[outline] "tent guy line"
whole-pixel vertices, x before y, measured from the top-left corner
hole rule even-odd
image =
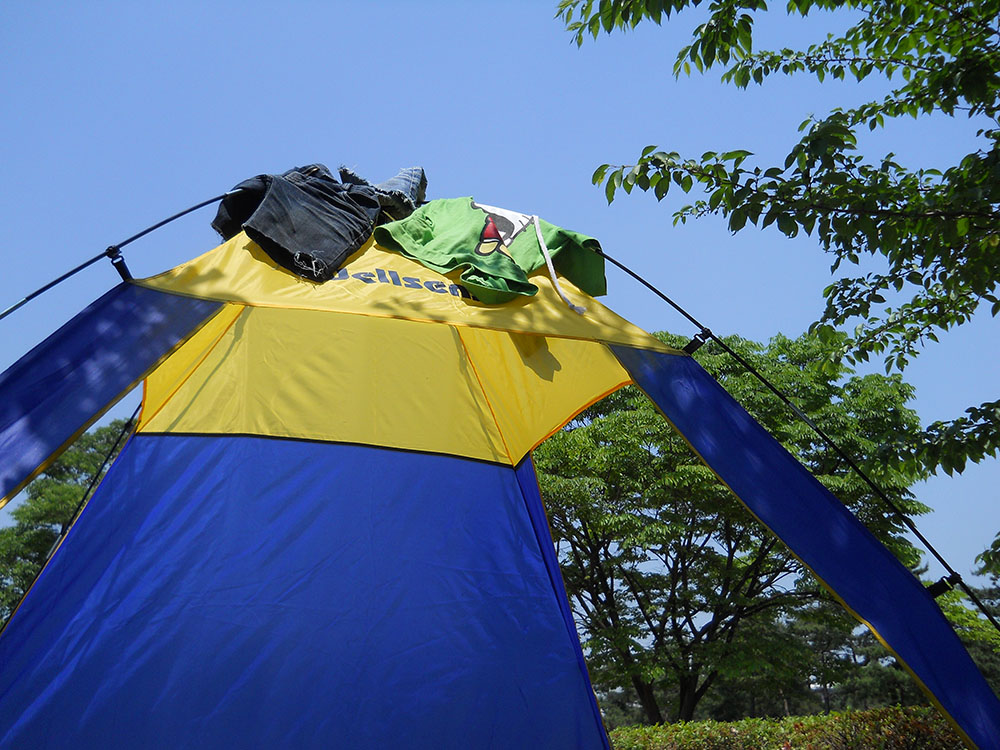
[[[51,557],[63,537],[68,533],[69,529],[78,517],[84,505],[122,441],[132,430],[135,425],[142,406],[141,402],[135,409],[120,431],[113,444],[103,459],[101,464],[95,472],[75,509],[70,517],[61,527],[59,536],[47,554],[47,560]]]
[[[78,503],[70,517],[62,526],[58,535],[46,554],[45,560],[6,619],[0,626],[0,637],[9,623],[60,545],[79,516],[92,493],[95,489],[104,471],[108,466],[123,439],[132,432],[137,423],[137,418],[142,406],[141,401],[124,425],[99,466],[92,476]]]
[[[639,274],[607,253],[598,245],[590,249],[626,273],[652,292],[700,330],[684,348],[685,353],[692,354],[708,340],[712,340],[785,404],[796,416],[819,436],[827,446],[834,450],[904,524],[948,573],[930,586],[929,591],[935,598],[959,586],[999,633],[1000,623],[961,576],[922,533],[911,518],[904,513],[849,455],[788,397],[749,362],[730,347],[718,336],[683,307]],[[40,295],[105,257],[109,258],[124,282],[132,278],[121,252],[122,248],[160,228],[190,213],[239,193],[244,188],[236,187],[227,192],[202,201],[153,224],[91,258],[26,296],[0,313],[1,320]],[[339,280],[347,275],[334,276]],[[571,303],[570,308],[579,313]]]
[[[640,275],[601,249],[594,249],[604,258],[642,284],[668,304],[700,330],[684,348],[685,353],[692,354],[708,340],[712,340],[776,396],[804,423],[818,435],[826,445],[835,451],[847,464],[906,526],[949,573],[930,586],[929,591],[935,598],[951,590],[958,584],[962,589],[995,628],[1000,632],[1000,623],[958,573],[943,556],[919,530],[913,520],[903,512],[851,457],[787,396],[765,377],[762,373],[680,305]]]

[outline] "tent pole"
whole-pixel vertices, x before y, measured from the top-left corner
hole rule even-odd
[[[104,251],[87,260],[60,276],[27,295],[17,302],[0,312],[0,321],[33,299],[105,257],[110,258],[112,262],[122,279],[127,281],[132,278],[128,270],[120,251],[123,247],[153,231],[185,215],[210,204],[217,202],[239,191],[233,190],[201,202],[152,225],[121,242],[110,246]]]

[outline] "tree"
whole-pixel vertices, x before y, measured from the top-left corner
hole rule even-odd
[[[116,455],[121,446],[116,444],[126,424],[126,420],[118,420],[84,434],[56,461],[42,474],[28,485],[24,502],[11,512],[15,525],[0,528],[0,623],[6,622],[48,558],[49,554],[64,528],[70,523],[86,489],[109,453]]]
[[[807,653],[777,627],[785,617],[828,596],[783,545],[749,514],[636,389],[628,387],[596,404],[535,451],[535,459],[567,590],[585,642],[592,678],[600,691],[628,690],[636,698],[647,721],[691,720],[701,699],[718,683],[753,673],[788,685],[796,675],[808,674]],[[917,428],[916,415],[904,406],[913,393],[898,375],[857,377],[846,365],[824,373],[808,366],[824,349],[813,336],[792,340],[778,336],[766,346],[734,338],[726,341],[790,394],[821,427],[844,444],[908,514],[926,511],[906,489],[920,472],[901,468],[899,457],[884,452],[893,435]],[[772,433],[847,505],[907,565],[916,566],[920,555],[903,536],[902,520],[889,514],[863,483],[798,420],[712,342],[697,352],[698,360]],[[684,345],[680,338],[664,337],[672,346]]]
[[[702,716],[716,720],[731,721],[748,717],[804,715],[819,712],[822,698],[811,688],[817,672],[829,680],[824,663],[828,658],[832,664],[846,669],[847,665],[839,653],[828,653],[825,643],[812,632],[806,633],[798,618],[808,616],[815,607],[797,607],[790,613],[772,613],[771,617],[757,617],[749,619],[734,640],[732,651],[740,657],[721,674],[700,705],[696,717]],[[851,637],[852,624],[841,617],[835,621],[839,627],[828,629],[822,634],[839,647]]]
[[[618,189],[652,191],[659,200],[671,190],[702,190],[705,196],[675,212],[675,222],[714,213],[727,218],[731,232],[774,226],[786,236],[815,235],[821,248],[833,257],[832,272],[877,259],[880,271],[841,277],[825,289],[826,309],[812,329],[831,345],[831,366],[843,355],[856,362],[881,355],[887,369],[903,369],[927,341],[936,341],[940,333],[968,321],[984,304],[995,317],[1000,310],[1000,131],[997,126],[1000,75],[1000,0],[787,0],[787,13],[802,16],[826,10],[846,28],[804,49],[753,51],[754,22],[769,9],[765,0],[712,0],[705,9],[699,0],[559,0],[558,13],[579,45],[585,38],[651,21],[658,24],[676,14],[699,7],[704,19],[694,30],[691,44],[678,51],[673,70],[678,75],[723,66],[722,80],[743,88],[777,74],[810,73],[822,80],[880,76],[888,83],[884,98],[806,120],[782,164],[755,164],[750,151],[732,150],[690,158],[649,145],[632,165],[601,165],[592,176],[612,202]],[[965,115],[982,146],[945,170],[900,165],[891,153],[873,161],[857,152],[858,130],[882,128],[889,118]],[[957,471],[1000,450],[1000,400],[969,407],[964,415],[930,425],[908,437],[907,459],[932,470]],[[1000,569],[1000,538],[982,559]],[[834,329],[859,321],[850,339],[835,334]]]

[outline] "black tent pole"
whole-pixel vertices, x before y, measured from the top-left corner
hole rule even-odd
[[[203,207],[221,200],[238,191],[234,190],[218,196],[208,199],[175,214],[135,234],[121,242],[110,246],[104,251],[85,261],[74,268],[29,294],[0,313],[0,321],[33,299],[67,279],[104,258],[109,258],[124,280],[129,280],[131,276],[120,252],[123,247],[159,228],[185,215]]]

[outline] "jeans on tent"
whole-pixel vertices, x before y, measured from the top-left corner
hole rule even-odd
[[[424,171],[420,166],[401,169],[398,174],[384,182],[373,185],[345,166],[341,166],[339,170],[341,182],[375,187],[380,202],[381,212],[378,223],[397,220],[408,217],[425,198],[427,182]]]
[[[279,264],[305,278],[321,282],[331,279],[347,258],[361,247],[369,238],[385,203],[394,211],[408,214],[422,197],[426,182],[421,168],[410,168],[381,186],[374,186],[349,172],[350,180],[340,181],[322,163],[292,169],[280,175],[259,175],[241,183],[221,202],[212,226],[227,240],[242,230]]]

